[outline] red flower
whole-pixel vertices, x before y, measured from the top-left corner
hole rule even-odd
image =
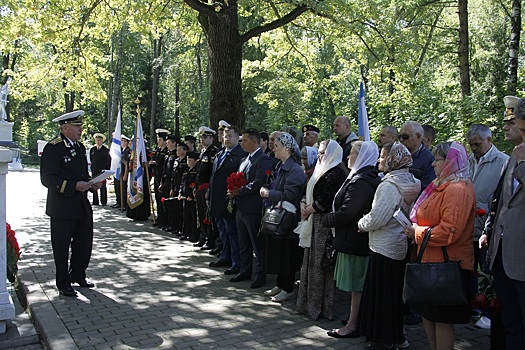
[[[195,182],[191,182],[193,183],[190,183],[189,187],[191,188],[195,188],[196,187],[196,183]]]
[[[500,311],[501,309],[501,304],[498,298],[494,297],[495,298],[490,299],[489,306],[491,310],[496,311]]]
[[[206,225],[210,225],[212,224],[210,220],[208,218],[204,218],[203,223]]]
[[[265,173],[265,175],[270,176],[272,173],[272,171],[270,170],[266,170]]]
[[[230,175],[227,179],[227,189],[231,191],[235,189],[239,189],[243,186],[246,185],[247,181],[244,176],[244,173],[240,172],[235,172],[230,174]]]
[[[161,200],[162,203],[164,203],[166,199],[165,197],[162,197]]]
[[[208,183],[204,183],[198,186],[198,190],[203,191],[201,190],[205,190],[209,188],[209,184]]]
[[[488,304],[488,299],[486,295],[480,293],[475,296],[472,302],[472,306],[476,308],[486,308]]]
[[[477,209],[476,211],[476,215],[477,217],[481,217],[485,215],[486,214],[486,210],[482,209]]]

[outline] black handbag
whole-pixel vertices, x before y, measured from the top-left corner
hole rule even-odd
[[[261,225],[259,233],[263,235],[276,236],[286,236],[291,234],[296,223],[296,218],[295,214],[288,211],[282,207],[277,205],[274,205],[267,208],[261,221]]]
[[[421,263],[423,254],[431,234],[432,229],[428,229],[425,236],[416,261],[412,263],[407,263],[406,266],[404,279],[403,300],[406,304],[419,305],[463,305],[468,304],[467,293],[464,285],[459,262],[455,261],[450,261],[447,252],[446,247],[442,247],[445,262],[435,263]]]
[[[324,268],[331,269],[335,268],[337,257],[337,252],[335,248],[333,246],[334,238],[332,234],[330,233],[327,237],[325,244],[325,248],[321,263]]]

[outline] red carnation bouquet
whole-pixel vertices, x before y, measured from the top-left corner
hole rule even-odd
[[[13,283],[18,270],[17,263],[20,258],[21,252],[14,232],[8,223],[6,223],[6,250],[7,260],[6,258],[7,266],[7,277],[10,282]]]
[[[245,177],[243,172],[235,172],[230,174],[230,175],[227,179],[227,190],[232,191],[236,189],[240,189],[243,186],[247,184],[247,181]],[[229,213],[233,213],[233,198],[229,196],[229,200],[227,208]]]

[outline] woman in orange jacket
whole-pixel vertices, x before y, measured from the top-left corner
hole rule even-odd
[[[434,147],[433,152],[435,158],[433,165],[437,177],[424,191],[417,200],[411,213],[411,218],[414,224],[405,231],[420,246],[428,229],[432,228],[431,235],[423,256],[422,262],[444,262],[442,247],[446,247],[450,260],[460,262],[465,290],[469,290],[471,274],[474,262],[473,241],[473,235],[476,205],[474,188],[468,174],[468,156],[466,150],[461,144],[454,142],[445,142]],[[422,317],[426,333],[432,350],[454,349],[454,324],[469,323],[471,314],[470,304],[455,306],[418,305],[416,308]]]

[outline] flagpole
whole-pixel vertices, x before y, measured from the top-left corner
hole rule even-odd
[[[151,189],[150,179],[149,172],[149,164],[146,162],[142,162],[142,166],[144,167],[146,175],[147,185],[150,201],[150,206],[152,213],[153,224],[156,220],[154,205],[153,204],[153,199]],[[140,119],[141,115],[140,105],[140,101],[138,97],[135,101],[135,102],[137,106],[136,112],[137,110],[137,118]],[[136,142],[138,142],[139,138],[137,134],[136,137]],[[137,150],[138,148],[138,144],[135,148]],[[144,190],[147,186],[143,186]]]

